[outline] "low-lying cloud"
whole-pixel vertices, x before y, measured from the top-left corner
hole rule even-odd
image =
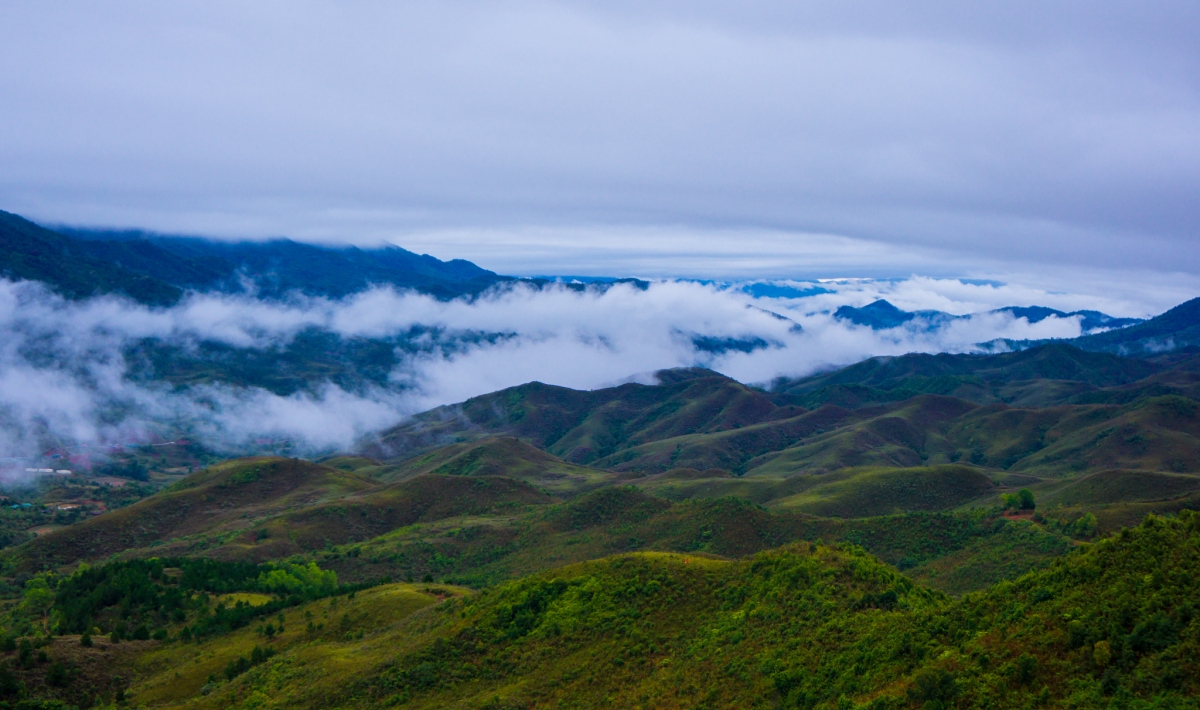
[[[248,451],[266,441],[289,440],[300,453],[342,448],[417,411],[533,380],[586,390],[632,379],[650,381],[658,369],[702,365],[748,383],[800,376],[874,356],[915,352],[968,352],[995,338],[1024,339],[1073,337],[1081,334],[1079,318],[1048,318],[1037,323],[990,311],[998,306],[1039,304],[1064,309],[1130,310],[1128,304],[1001,284],[915,277],[903,280],[776,284],[770,293],[790,297],[754,297],[744,285],[673,281],[580,288],[566,285],[504,288],[474,299],[442,300],[383,287],[338,300],[302,297],[273,302],[246,295],[192,293],[174,308],[151,308],[113,297],[68,302],[32,282],[0,282],[0,458],[35,457],[48,450],[186,435],[222,452]],[[396,350],[398,363],[383,381],[335,384],[316,374],[299,390],[283,395],[215,374],[191,384],[147,376],[146,364],[133,355],[133,346],[149,338],[192,353],[205,344],[270,353],[286,347],[303,332],[389,342],[411,338],[413,347]],[[883,296],[906,310],[937,309],[965,317],[934,324],[919,317],[895,329],[876,331],[834,318],[831,312],[841,305],[861,306]]]

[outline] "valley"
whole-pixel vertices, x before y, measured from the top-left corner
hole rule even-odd
[[[129,703],[149,707],[597,707],[611,702],[633,707],[1025,707],[1029,702],[1086,706],[1106,697],[1183,698],[1195,692],[1195,619],[1188,601],[1199,531],[1193,510],[1200,504],[1200,356],[1186,351],[1139,360],[1053,343],[1007,354],[881,357],[840,370],[754,389],[703,367],[662,371],[657,382],[583,391],[532,383],[431,410],[320,461],[264,455],[212,463],[195,472],[153,473],[139,495],[114,509],[11,537],[2,555],[10,663],[0,674],[0,692],[77,704]],[[74,603],[69,591],[98,573],[111,580]]]

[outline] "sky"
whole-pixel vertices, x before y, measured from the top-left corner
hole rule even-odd
[[[500,273],[768,278],[927,276],[998,277],[1042,289],[1106,294],[1110,286],[1138,292],[1143,312],[1169,305],[1165,294],[1200,294],[1200,4],[1193,2],[631,2],[173,2],[102,1],[0,4],[0,208],[46,223],[131,228],[235,238],[283,236],[309,241],[395,244],[443,258],[467,258]]]

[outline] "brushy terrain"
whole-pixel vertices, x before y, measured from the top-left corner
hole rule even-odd
[[[883,358],[760,391],[701,368],[659,372],[660,383],[582,392],[532,383],[422,414],[351,451],[318,462],[272,456],[225,461],[185,475],[197,457],[181,450],[170,476],[155,472],[125,495],[74,477],[40,496],[48,501],[87,499],[94,508],[6,507],[0,524],[0,707],[59,710],[100,706],[285,708],[778,707],[789,708],[1196,707],[1198,639],[1193,600],[1200,558],[1200,357],[1188,350],[1133,359],[1055,344],[993,356],[923,355]]]
[[[429,708],[622,707],[1005,708],[1042,707],[1195,707],[1200,685],[1200,620],[1195,613],[1194,580],[1200,572],[1200,516],[1189,512],[1174,518],[1149,517],[1141,524],[1060,559],[1048,568],[958,599],[927,590],[854,546],[835,548],[801,542],[735,561],[672,553],[632,553],[559,568],[470,595],[398,584],[296,607],[284,616],[285,633],[270,641],[245,630],[207,642],[163,644],[140,657],[142,679],[127,690],[128,699],[148,707],[398,707]],[[257,664],[225,677],[212,672],[252,651],[256,643],[273,651]],[[429,607],[436,594],[448,598]]]

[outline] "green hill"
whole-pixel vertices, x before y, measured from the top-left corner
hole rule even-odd
[[[1088,352],[1066,344],[1051,344],[1016,352],[991,355],[941,354],[913,354],[897,357],[876,357],[842,369],[797,380],[780,380],[771,390],[810,407],[831,403],[847,406],[861,406],[868,403],[897,401],[921,394],[947,395],[982,403],[1023,401],[1036,407],[1065,402],[1069,398],[1095,389],[1126,385],[1158,373],[1161,368],[1152,363],[1105,353]]]
[[[555,456],[513,437],[507,437],[450,445],[394,465],[374,469],[373,474],[383,480],[401,480],[415,475],[426,474],[461,476],[503,476],[527,482],[555,495],[568,495],[615,482],[616,476],[603,470],[567,463]]]
[[[947,510],[980,498],[992,492],[995,486],[992,480],[978,470],[957,464],[917,468],[847,469],[820,477],[820,481],[801,492],[777,501],[776,505],[818,515],[847,518],[866,517],[895,513],[927,510],[932,511]]]
[[[117,554],[129,556],[167,556],[199,554],[225,559],[271,560],[345,543],[365,540],[414,523],[458,516],[519,510],[553,501],[551,497],[521,481],[503,477],[473,478],[425,474],[395,484],[383,484],[362,475],[304,461],[264,457],[231,461],[191,475],[170,488],[130,506],[43,535],[10,552],[10,560],[22,568],[35,570],[97,560]]]
[[[1124,355],[1149,355],[1200,344],[1200,298],[1195,298],[1142,323],[1118,330],[1080,337],[1070,342],[1074,345],[1085,350],[1117,353]]]
[[[786,476],[864,466],[909,467],[958,461],[1041,476],[1073,475],[1085,469],[1124,467],[1190,471],[1200,464],[1200,446],[1192,397],[1200,386],[1200,376],[1190,358],[1153,362],[1053,345],[1020,352],[986,356],[918,355],[872,360],[827,375],[775,385],[771,392],[757,391],[711,372],[694,370],[674,373],[658,386],[632,384],[586,392],[532,383],[423,413],[364,445],[364,453],[397,463],[443,446],[498,436],[514,437],[571,463],[650,476],[678,468],[726,470],[736,475]]]
[[[898,507],[891,501],[879,503],[875,511],[856,506],[851,512],[868,515],[883,510],[890,514],[840,518],[819,517],[783,507],[767,509],[733,497],[673,501],[629,487],[607,487],[571,500],[521,511],[499,510],[491,514],[446,517],[397,529],[377,537],[316,552],[309,558],[348,581],[436,578],[479,587],[560,565],[636,550],[687,552],[740,557],[793,541],[854,542],[897,568],[906,569],[951,555],[972,544],[1002,556],[1011,545],[1005,535],[1008,527],[1031,527],[1030,523],[1005,520],[996,507],[964,513],[919,512],[923,494],[917,492],[916,512],[891,514]],[[1059,544],[1013,561],[1009,568],[977,571],[959,587],[975,589],[1038,567],[1067,550],[1071,541],[1061,532],[1040,528],[1041,534]]]
[[[14,553],[28,568],[39,569],[104,558],[127,550],[151,547],[194,536],[211,537],[242,532],[257,519],[269,517],[290,509],[314,505],[377,487],[375,482],[354,474],[300,460],[263,457],[230,461],[191,475],[166,490],[132,505],[46,534],[17,549]]]
[[[366,453],[377,458],[407,458],[437,447],[499,435],[518,437],[570,462],[587,464],[646,441],[665,439],[675,435],[719,431],[751,424],[775,412],[778,408],[762,393],[706,369],[672,373],[670,382],[655,386],[635,384],[590,391],[578,391],[535,382],[475,398],[458,405],[434,409],[383,433],[364,447]]]
[[[532,383],[419,415],[360,447],[319,463],[269,457],[225,461],[132,505],[41,535],[0,555],[0,704],[28,695],[85,704],[110,702],[120,689],[146,707],[878,707],[1186,707],[1196,693],[1196,632],[1188,594],[1199,564],[1200,465],[1200,358],[1181,350],[1138,360],[1057,345],[992,356],[911,356],[883,359],[761,391],[702,368],[664,371],[657,385],[632,384],[586,392]],[[134,641],[50,640],[46,632],[76,634],[90,626]]]
[[[678,553],[635,553],[563,567],[419,611],[373,617],[391,587],[339,604],[320,602],[287,613],[288,634],[271,643],[277,654],[231,680],[210,682],[201,693],[196,665],[212,669],[246,651],[255,638],[246,631],[200,644],[164,646],[129,692],[133,702],[153,707],[232,707],[271,703],[292,707],[712,707],[1024,708],[1029,707],[1191,707],[1200,691],[1200,653],[1192,581],[1200,571],[1200,528],[1195,513],[1172,519],[1150,518],[1143,524],[1064,558],[1050,567],[957,601],[927,590],[858,550],[799,543],[735,561]],[[333,622],[339,615],[342,637],[302,629],[305,617]]]

